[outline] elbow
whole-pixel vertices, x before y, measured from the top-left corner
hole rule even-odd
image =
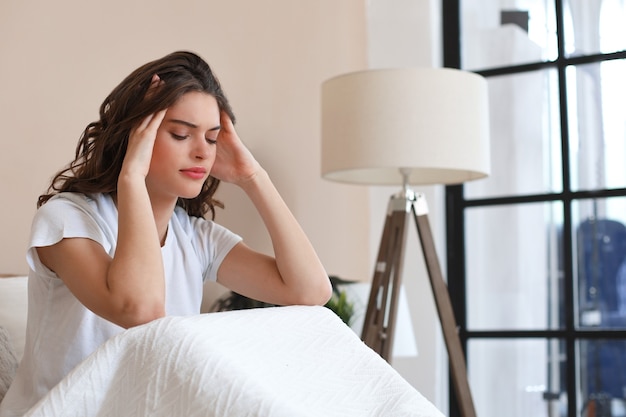
[[[320,293],[320,301],[317,305],[323,305],[327,304],[330,299],[331,299],[333,292],[332,286],[330,281],[328,278],[326,281],[326,285],[325,285]]]
[[[165,311],[164,303],[156,302],[152,304],[142,302],[144,303],[136,304],[128,303],[124,304],[116,316],[115,322],[122,327],[129,328],[139,326],[161,318],[166,316]]]
[[[148,312],[145,314],[136,315],[131,318],[126,324],[125,328],[129,328],[138,326],[146,324],[158,319],[165,317],[165,311],[161,312]]]
[[[305,305],[317,305],[322,306],[326,304],[330,299],[332,295],[332,286],[330,281],[327,276],[325,279],[321,280],[318,285],[308,291],[302,298],[298,304]]]

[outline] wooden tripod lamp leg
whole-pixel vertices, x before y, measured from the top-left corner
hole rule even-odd
[[[452,307],[447,286],[444,280],[437,255],[433,238],[424,203],[424,209],[413,207],[413,212],[424,257],[442,330],[448,353],[450,370],[453,384],[461,412],[463,417],[475,417],[476,415],[468,380],[464,355],[457,330],[457,326]]]
[[[406,206],[406,199],[393,196],[390,202],[382,236],[370,292],[368,304],[364,321],[361,339],[371,348],[389,362],[391,357],[396,321],[399,292],[401,284],[404,250],[410,205]]]
[[[362,333],[362,340],[388,362],[391,358],[391,349],[393,342],[399,290],[401,285],[404,251],[409,212],[413,212],[435,302],[448,354],[452,380],[462,417],[476,417],[474,406],[467,376],[466,365],[447,286],[444,281],[427,215],[427,209],[424,196],[406,192],[391,197],[380,246]]]

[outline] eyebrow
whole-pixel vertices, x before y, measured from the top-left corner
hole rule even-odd
[[[168,119],[167,122],[183,125],[192,128],[197,129],[198,125],[195,124],[184,120],[178,119]],[[209,131],[213,131],[220,130],[222,125],[218,125],[208,130]]]

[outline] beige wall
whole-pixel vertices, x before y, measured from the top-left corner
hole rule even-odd
[[[429,24],[438,10],[431,8],[438,0],[322,0],[306,1],[280,0],[204,0],[153,1],[100,0],[88,1],[0,0],[0,197],[0,272],[27,272],[24,254],[37,196],[45,189],[51,175],[70,160],[82,128],[96,117],[99,105],[109,91],[136,66],[177,49],[192,49],[207,59],[220,78],[238,116],[238,132],[272,176],[282,194],[313,241],[329,273],[356,280],[370,280],[387,201],[394,189],[361,187],[325,182],[319,175],[320,133],[319,89],[323,80],[338,74],[371,67],[407,65],[435,65],[437,51],[431,48],[437,28]],[[446,374],[439,367],[441,355],[437,320],[422,264],[410,264],[421,259],[414,244],[410,243],[406,275],[407,289],[420,356],[394,360],[394,366],[426,396],[440,406],[445,403],[440,386]],[[219,192],[228,209],[218,212],[218,220],[244,236],[250,245],[268,252],[272,249],[260,221],[251,206],[238,190],[224,185]],[[443,212],[434,197],[429,199],[437,232],[437,212]]]
[[[366,64],[365,41],[365,2],[361,0],[296,2],[290,0],[254,1],[237,0],[223,1],[136,1],[114,0],[85,1],[9,0],[0,3],[0,124],[2,128],[0,162],[0,271],[26,273],[24,254],[37,196],[44,190],[52,174],[70,160],[82,128],[97,116],[98,107],[108,92],[136,66],[177,49],[190,49],[205,57],[221,80],[238,117],[238,132],[270,173],[288,203],[316,246],[329,273],[353,279],[367,279],[370,271],[367,190],[325,182],[319,175],[320,134],[319,89],[323,80],[340,73],[364,68]],[[253,209],[237,189],[225,186],[219,192],[228,209],[218,213],[218,220],[240,233],[253,246],[267,252],[272,248]]]

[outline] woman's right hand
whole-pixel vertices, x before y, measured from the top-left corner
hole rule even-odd
[[[126,153],[117,184],[116,201],[118,216],[118,232],[115,252],[106,271],[105,280],[108,300],[106,313],[109,320],[125,327],[141,324],[165,315],[165,282],[161,246],[165,240],[169,218],[156,218],[146,183],[146,178],[150,169],[154,146],[158,130],[167,110],[161,110],[146,117],[130,131]],[[155,75],[146,93],[147,99],[163,82]]]
[[[153,211],[145,180],[150,167],[155,140],[166,109],[148,116],[130,131],[126,153],[118,181],[116,200],[118,212],[118,227],[117,244],[112,258],[100,244],[87,238],[64,239],[51,246],[36,248],[42,263],[57,274],[81,303],[96,314],[124,328],[146,323],[165,314],[165,281],[161,247],[167,228],[167,219],[157,224],[155,217],[145,214]],[[155,74],[146,96],[152,95],[162,82]]]
[[[163,109],[146,117],[142,122],[131,130],[129,137],[128,145],[122,168],[121,174],[133,176],[137,175],[144,179],[147,176],[150,166],[154,144],[158,129],[165,115],[167,109]],[[155,74],[152,79],[151,84],[146,95],[147,96],[153,93],[155,89],[162,85],[163,81]]]

